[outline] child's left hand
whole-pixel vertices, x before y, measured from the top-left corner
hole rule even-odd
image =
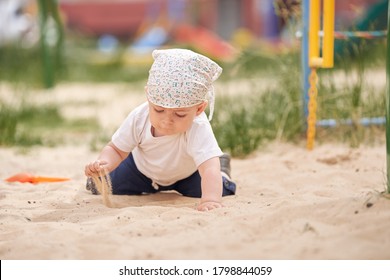
[[[199,204],[196,209],[199,211],[207,211],[212,210],[217,208],[221,208],[225,206],[220,202],[212,201],[204,201]]]

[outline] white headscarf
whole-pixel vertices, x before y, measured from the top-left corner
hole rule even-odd
[[[166,108],[177,108],[190,107],[206,101],[210,101],[210,107],[209,120],[212,119],[214,108],[214,93],[213,82],[219,77],[222,72],[222,68],[212,60],[204,56],[189,50],[183,49],[169,49],[165,50],[155,50],[152,54],[154,62],[149,72],[149,76],[147,84],[147,92],[148,100],[154,104]]]

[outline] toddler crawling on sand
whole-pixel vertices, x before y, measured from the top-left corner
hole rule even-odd
[[[207,57],[185,49],[170,49],[166,50],[155,50],[153,54],[154,62],[150,70],[147,84],[145,88],[147,101],[136,108],[130,113],[112,137],[111,141],[104,147],[97,160],[85,165],[85,175],[88,176],[87,183],[87,189],[97,194],[97,188],[91,177],[97,177],[102,170],[107,170],[112,184],[112,194],[137,195],[144,193],[154,193],[162,191],[174,190],[185,196],[201,198],[196,210],[205,211],[222,207],[222,196],[235,194],[236,185],[230,178],[230,158],[227,154],[223,154],[215,138],[210,123],[214,108],[214,92],[213,83],[220,75],[222,71],[221,67]],[[210,113],[209,120],[204,111],[209,103]]]

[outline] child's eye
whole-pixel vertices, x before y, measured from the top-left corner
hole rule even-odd
[[[155,108],[154,107],[155,112],[160,113],[161,113],[165,111],[163,109],[159,110]]]
[[[180,114],[176,113],[176,116],[180,117],[178,118],[182,118],[186,117],[186,114]]]

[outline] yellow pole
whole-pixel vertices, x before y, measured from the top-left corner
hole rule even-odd
[[[323,56],[322,54],[323,59],[321,67],[324,68],[332,68],[334,63],[333,59],[334,55],[334,32],[335,10],[335,0],[324,0],[323,21],[323,40],[322,44]]]
[[[310,22],[309,35],[309,65],[311,69],[311,72],[309,80],[310,85],[309,92],[307,127],[307,149],[312,150],[314,146],[314,142],[316,130],[317,90],[316,85],[318,79],[316,72],[317,68],[332,68],[334,63],[334,31],[335,9],[335,0],[310,0],[310,14],[309,18]],[[321,45],[322,49],[322,57],[320,57],[320,38],[319,33],[321,25],[321,2],[322,4],[322,18],[323,36]]]
[[[310,14],[309,21],[310,19],[309,38],[309,66],[312,67],[318,67],[318,64],[321,64],[319,44],[320,42],[319,38],[320,22],[320,0],[311,0],[310,3]]]
[[[318,93],[317,88],[317,78],[318,80],[316,69],[314,66],[312,69],[311,67],[311,72],[309,78],[309,83],[310,85],[308,94],[309,94],[308,110],[307,125],[307,148],[308,150],[312,150],[314,146],[316,130],[316,122],[317,116],[316,118],[317,104],[317,97]]]

